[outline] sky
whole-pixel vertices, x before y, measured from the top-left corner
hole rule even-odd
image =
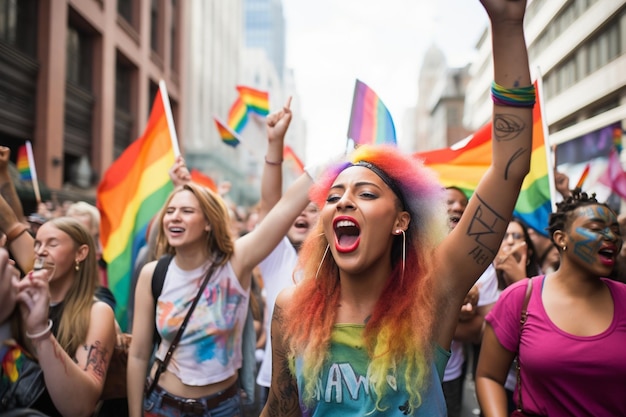
[[[402,120],[407,110],[417,103],[417,81],[423,56],[430,45],[435,44],[443,50],[449,66],[462,66],[471,61],[477,41],[489,22],[486,13],[478,0],[294,0],[283,0],[287,43],[286,64],[294,73],[299,106],[307,125],[307,150],[306,163],[320,162],[332,155],[337,155],[345,150],[347,133],[355,81],[358,78],[374,90],[390,111],[394,121],[398,138],[402,141]]]

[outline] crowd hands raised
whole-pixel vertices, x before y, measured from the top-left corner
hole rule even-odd
[[[470,199],[454,186],[444,191],[432,174],[417,161],[388,146],[363,146],[323,168],[309,166],[282,196],[283,143],[291,118],[290,102],[267,118],[268,139],[259,205],[245,213],[228,201],[228,183],[215,192],[193,183],[183,157],[177,158],[169,173],[176,186],[152,224],[148,245],[134,267],[132,337],[128,355],[127,396],[121,404],[104,402],[103,393],[114,349],[121,341],[100,249],[98,212],[87,203],[58,205],[55,215],[44,205],[27,219],[8,174],[9,149],[0,147],[0,306],[2,361],[0,414],[22,407],[25,415],[72,416],[110,415],[151,416],[324,416],[328,415],[459,416],[467,346],[481,354],[473,371],[480,405],[484,416],[505,416],[516,410],[534,415],[626,415],[626,362],[619,350],[626,338],[626,312],[617,300],[626,296],[620,219],[611,209],[580,190],[570,190],[568,177],[556,172],[556,186],[563,197],[544,232],[530,229],[512,214],[521,184],[530,167],[532,104],[514,96],[531,85],[523,28],[525,0],[482,0],[492,25],[495,84],[513,95],[512,101],[496,98],[493,117],[517,128],[514,135],[494,129],[494,136],[511,140],[494,140],[492,165]],[[35,364],[43,387],[34,399],[5,395],[14,388],[17,375],[6,366],[11,357]],[[477,222],[491,226],[488,234],[472,229]],[[158,293],[154,292],[155,276],[163,276]],[[520,327],[521,310],[527,311],[526,322]],[[526,303],[529,276],[533,283]],[[249,408],[252,398],[259,407]]]

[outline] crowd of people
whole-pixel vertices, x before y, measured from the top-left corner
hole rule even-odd
[[[558,173],[556,185],[562,197],[544,230],[533,230],[512,215],[522,182],[529,170],[532,139],[532,108],[535,102],[524,36],[525,0],[481,0],[491,22],[494,67],[493,156],[491,165],[471,197],[456,187],[443,188],[435,175],[419,161],[389,145],[363,145],[324,164],[309,167],[284,193],[281,167],[285,137],[292,117],[290,102],[267,118],[267,144],[259,204],[245,213],[228,201],[226,187],[217,193],[192,181],[183,157],[178,157],[169,172],[175,187],[153,220],[146,246],[133,267],[131,340],[122,398],[106,399],[103,393],[111,375],[113,356],[124,338],[115,318],[116,299],[107,287],[106,263],[101,258],[98,209],[84,201],[41,206],[27,218],[8,173],[10,150],[0,146],[0,354],[0,416],[214,416],[459,416],[466,373],[473,375],[482,415],[601,416],[626,415],[626,363],[620,350],[626,339],[626,290],[621,218],[592,194],[569,188],[568,177]]]

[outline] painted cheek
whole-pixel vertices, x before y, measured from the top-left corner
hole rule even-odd
[[[576,228],[577,235],[582,238],[575,243],[574,248],[574,253],[582,259],[585,262],[589,264],[593,263],[595,255],[599,250],[602,244],[602,236],[585,228]]]

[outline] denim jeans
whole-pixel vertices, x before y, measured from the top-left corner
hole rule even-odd
[[[209,410],[207,409],[201,414],[193,413],[195,414],[184,413],[175,407],[163,404],[162,403],[163,391],[153,390],[151,394],[144,399],[144,417],[190,417],[194,416],[211,417],[238,417],[242,416],[240,395],[235,395],[222,401],[218,406]],[[184,398],[169,394],[170,396],[184,401]],[[201,398],[206,399],[213,397],[213,395]]]

